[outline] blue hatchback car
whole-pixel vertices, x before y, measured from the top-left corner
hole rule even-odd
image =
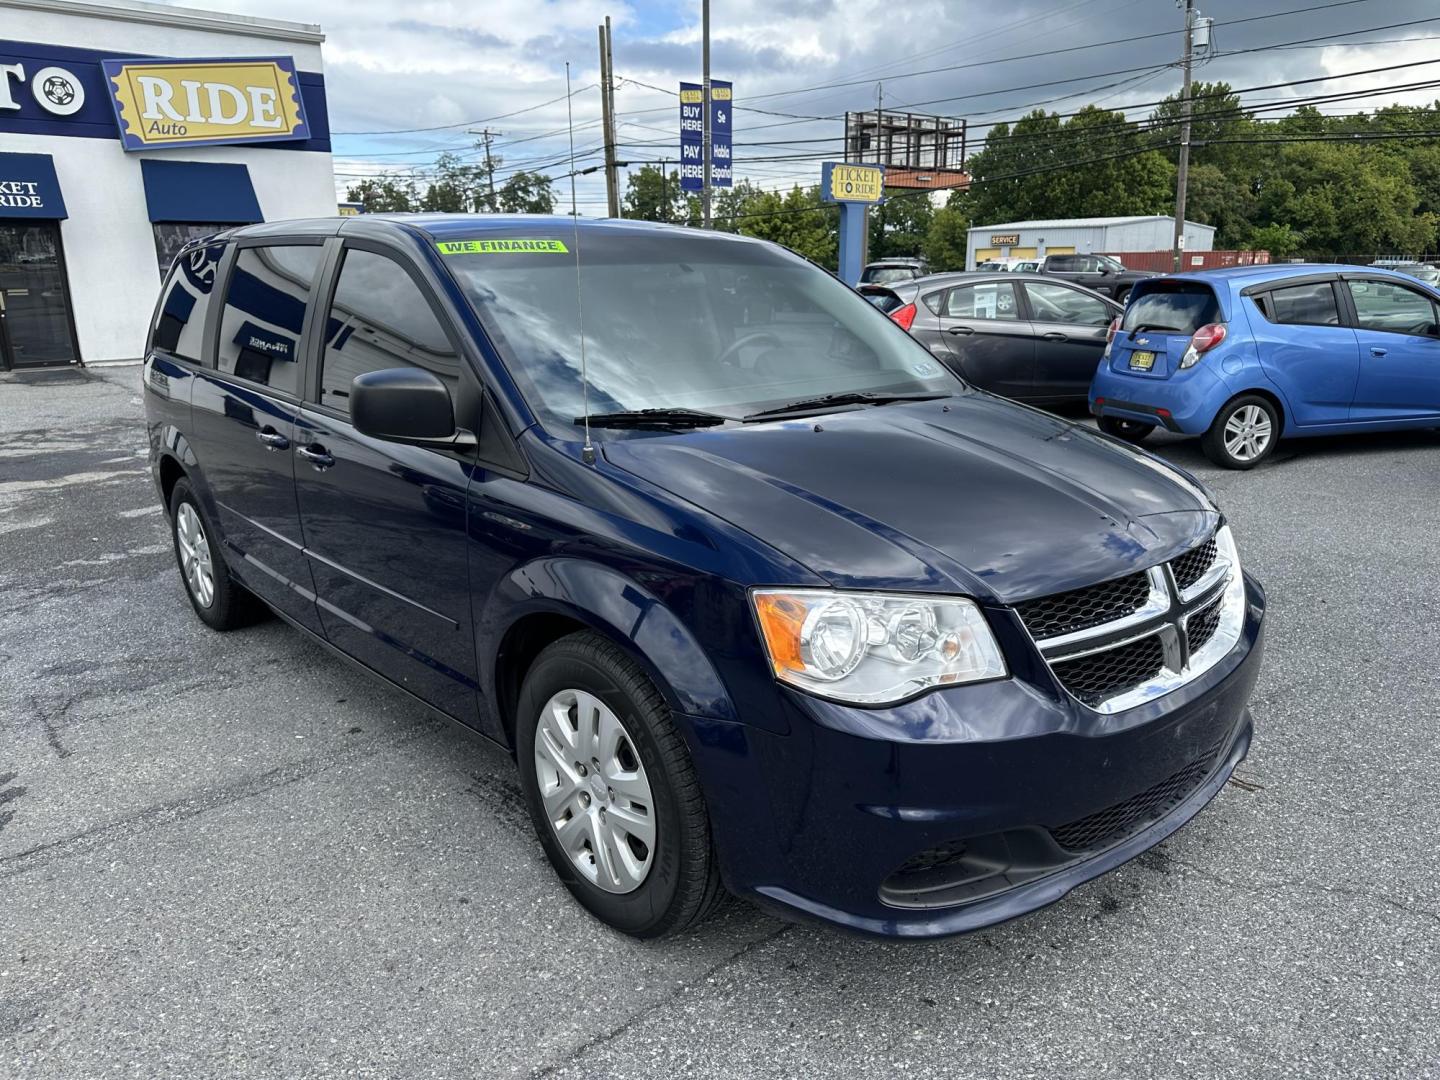
[[[1154,845],[1194,816],[1220,789],[1252,741],[1247,702],[1261,663],[1264,592],[1242,569],[1230,526],[1194,480],[1121,442],[967,387],[893,322],[832,276],[778,246],[744,238],[648,224],[539,217],[370,216],[250,225],[187,246],[170,273],[154,318],[144,371],[151,463],[191,608],[208,627],[226,631],[269,609],[316,643],[509,750],[541,848],[577,901],[607,924],[639,937],[678,932],[704,916],[727,889],[776,910],[879,935],[934,936],[970,930],[1033,910]],[[268,707],[289,708],[290,688],[275,685]]]
[[[1111,327],[1110,340],[1090,389],[1090,407],[1107,433],[1138,442],[1157,427],[1201,436],[1204,453],[1219,466],[1246,470],[1265,460],[1281,437],[1379,431],[1440,425],[1440,294],[1408,275],[1382,269],[1329,265],[1286,265],[1231,268],[1156,278],[1136,285],[1124,315]]]

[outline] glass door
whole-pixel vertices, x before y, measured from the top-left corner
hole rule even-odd
[[[0,369],[72,364],[77,358],[61,251],[58,222],[0,220]]]

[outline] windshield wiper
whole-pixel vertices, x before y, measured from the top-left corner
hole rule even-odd
[[[625,410],[593,414],[588,419],[590,427],[609,428],[650,428],[707,427],[725,423],[733,418],[719,414],[683,408],[649,408],[637,410]],[[586,423],[586,417],[576,417],[572,423],[580,426]]]
[[[863,404],[877,405],[898,402],[934,400],[952,395],[946,391],[933,392],[901,393],[866,392],[843,392],[796,400],[787,404],[755,412],[742,417],[747,422],[792,413],[811,411],[832,406]]]

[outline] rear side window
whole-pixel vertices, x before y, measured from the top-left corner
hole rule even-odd
[[[222,313],[217,355],[220,370],[290,395],[300,396],[300,340],[306,311],[324,252],[319,245],[277,245],[245,248],[239,252],[229,279]]]
[[[356,376],[374,371],[415,366],[431,372],[447,383],[454,394],[459,374],[459,358],[420,287],[398,263],[385,255],[350,248],[345,254],[326,326],[326,341],[322,363],[320,403],[348,414],[351,382]]]
[[[1047,257],[1044,264],[1045,268],[1052,271],[1071,272],[1082,270],[1078,256],[1059,255]]]
[[[203,331],[218,264],[225,247],[222,243],[185,252],[176,263],[158,306],[151,336],[151,348],[194,363],[206,363],[203,354]]]
[[[1328,282],[1314,282],[1274,289],[1267,296],[1264,311],[1270,322],[1286,325],[1339,325],[1340,317],[1332,284]]]
[[[1190,335],[1202,326],[1220,321],[1219,304],[1212,289],[1204,283],[1183,281],[1162,281],[1136,287],[1124,317],[1123,328],[1128,331],[1148,330]]]

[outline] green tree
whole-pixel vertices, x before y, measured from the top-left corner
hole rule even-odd
[[[684,222],[687,217],[685,192],[681,189],[679,172],[673,170],[668,173],[655,165],[646,165],[629,173],[622,208],[625,217],[657,222]]]
[[[926,235],[922,250],[931,270],[937,272],[964,270],[966,265],[968,233],[970,218],[958,199],[952,197],[947,205],[934,213]]]
[[[540,173],[523,171],[514,172],[497,190],[497,210],[504,213],[553,214],[555,209],[555,198],[550,177]]]
[[[928,192],[902,191],[898,189],[886,189],[886,200],[871,208],[869,216],[869,258],[873,260],[894,257],[913,257],[921,254],[935,213]]]
[[[370,213],[397,212],[408,212],[418,208],[414,181],[390,175],[382,175],[365,179],[347,187],[347,201],[362,203],[363,212]]]
[[[425,211],[457,213],[470,212],[483,209],[481,190],[484,174],[481,168],[464,163],[455,153],[445,153],[437,159],[434,166],[434,177],[422,198],[420,208]]]
[[[1303,236],[1288,225],[1272,224],[1255,228],[1250,233],[1245,244],[1247,250],[1268,251],[1274,260],[1284,259],[1292,255],[1302,247]]]

